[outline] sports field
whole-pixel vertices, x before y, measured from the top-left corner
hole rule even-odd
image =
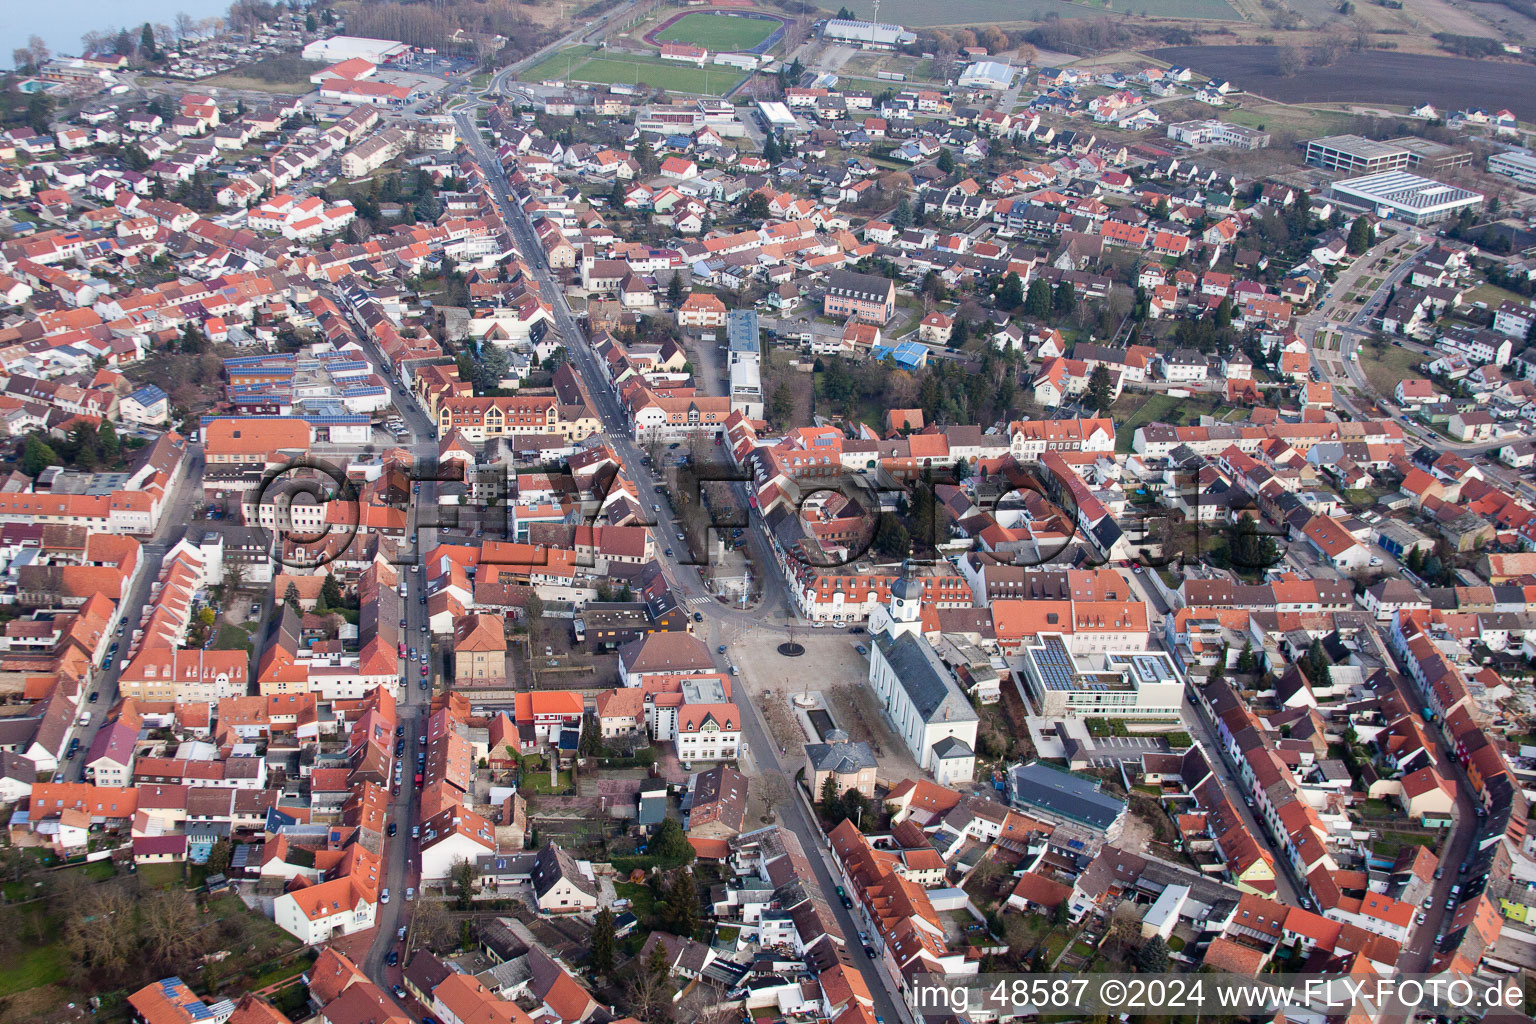
[[[722,95],[741,82],[745,75],[740,69],[711,65],[701,68],[672,61],[616,53],[599,55],[592,48],[582,47],[559,52],[520,74],[520,80],[536,82],[557,80],[604,84],[640,84],[675,92],[702,95]]]
[[[730,14],[711,12],[695,12],[686,14],[654,34],[655,41],[690,43],[714,52],[743,52],[751,50],[769,37],[780,25],[779,21],[734,16]]]

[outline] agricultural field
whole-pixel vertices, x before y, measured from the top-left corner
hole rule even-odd
[[[677,42],[693,44],[714,52],[746,52],[760,45],[779,28],[780,23],[773,20],[739,17],[728,14],[708,12],[692,12],[684,15],[666,27],[655,32],[652,38],[657,42]]]
[[[983,25],[1045,20],[1049,16],[1068,18],[1120,15],[1226,21],[1241,21],[1243,16],[1226,0],[954,0],[940,5],[920,0],[882,0],[879,19],[916,28],[943,25]],[[874,16],[871,0],[850,0],[847,6],[862,19]]]
[[[746,77],[740,69],[708,65],[702,68],[672,61],[614,53],[594,57],[592,49],[582,48],[580,52],[561,51],[518,76],[525,81],[560,80],[604,84],[639,84],[674,92],[716,96],[726,94]]]
[[[1523,121],[1536,121],[1536,68],[1528,64],[1374,50],[1351,55],[1334,66],[1307,68],[1305,74],[1284,75],[1280,60],[1280,46],[1203,46],[1166,48],[1149,51],[1149,57],[1174,64],[1185,64],[1204,75],[1231,80],[1238,88],[1286,103],[1366,102],[1388,104],[1431,103],[1443,111],[1489,106],[1489,97],[1496,96]]]

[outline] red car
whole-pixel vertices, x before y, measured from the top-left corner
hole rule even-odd
[[[424,678],[429,675],[429,667],[424,663],[421,667],[421,676]]]

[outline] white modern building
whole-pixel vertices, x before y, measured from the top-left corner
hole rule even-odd
[[[377,66],[400,60],[410,53],[410,47],[399,41],[339,35],[311,42],[303,48],[302,56],[305,60],[337,63],[359,57]]]
[[[1012,85],[1016,73],[1014,68],[1004,63],[993,61],[978,61],[967,66],[959,76],[958,82],[959,88],[973,88],[1000,91],[1005,91]]]
[[[1488,158],[1487,167],[1488,172],[1509,177],[1519,184],[1536,187],[1536,155],[1524,150],[1512,150],[1492,155]]]
[[[899,25],[850,20],[833,19],[826,22],[822,30],[823,38],[838,42],[854,44],[864,48],[889,49],[916,40],[916,35]]]
[[[1388,171],[1337,181],[1331,186],[1333,197],[1342,204],[1371,212],[1378,216],[1416,225],[1435,223],[1458,215],[1462,210],[1479,208],[1485,199],[1482,194],[1402,171]]]
[[[1043,716],[1100,717],[1146,719],[1178,719],[1184,682],[1172,658],[1163,651],[1128,651],[1075,656],[1061,634],[1042,634],[1037,641],[1020,646],[1019,662],[1030,700]]]

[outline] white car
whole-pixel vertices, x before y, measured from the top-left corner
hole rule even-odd
[[[387,904],[390,899],[390,891],[386,888],[381,891],[380,898],[381,903]]]

